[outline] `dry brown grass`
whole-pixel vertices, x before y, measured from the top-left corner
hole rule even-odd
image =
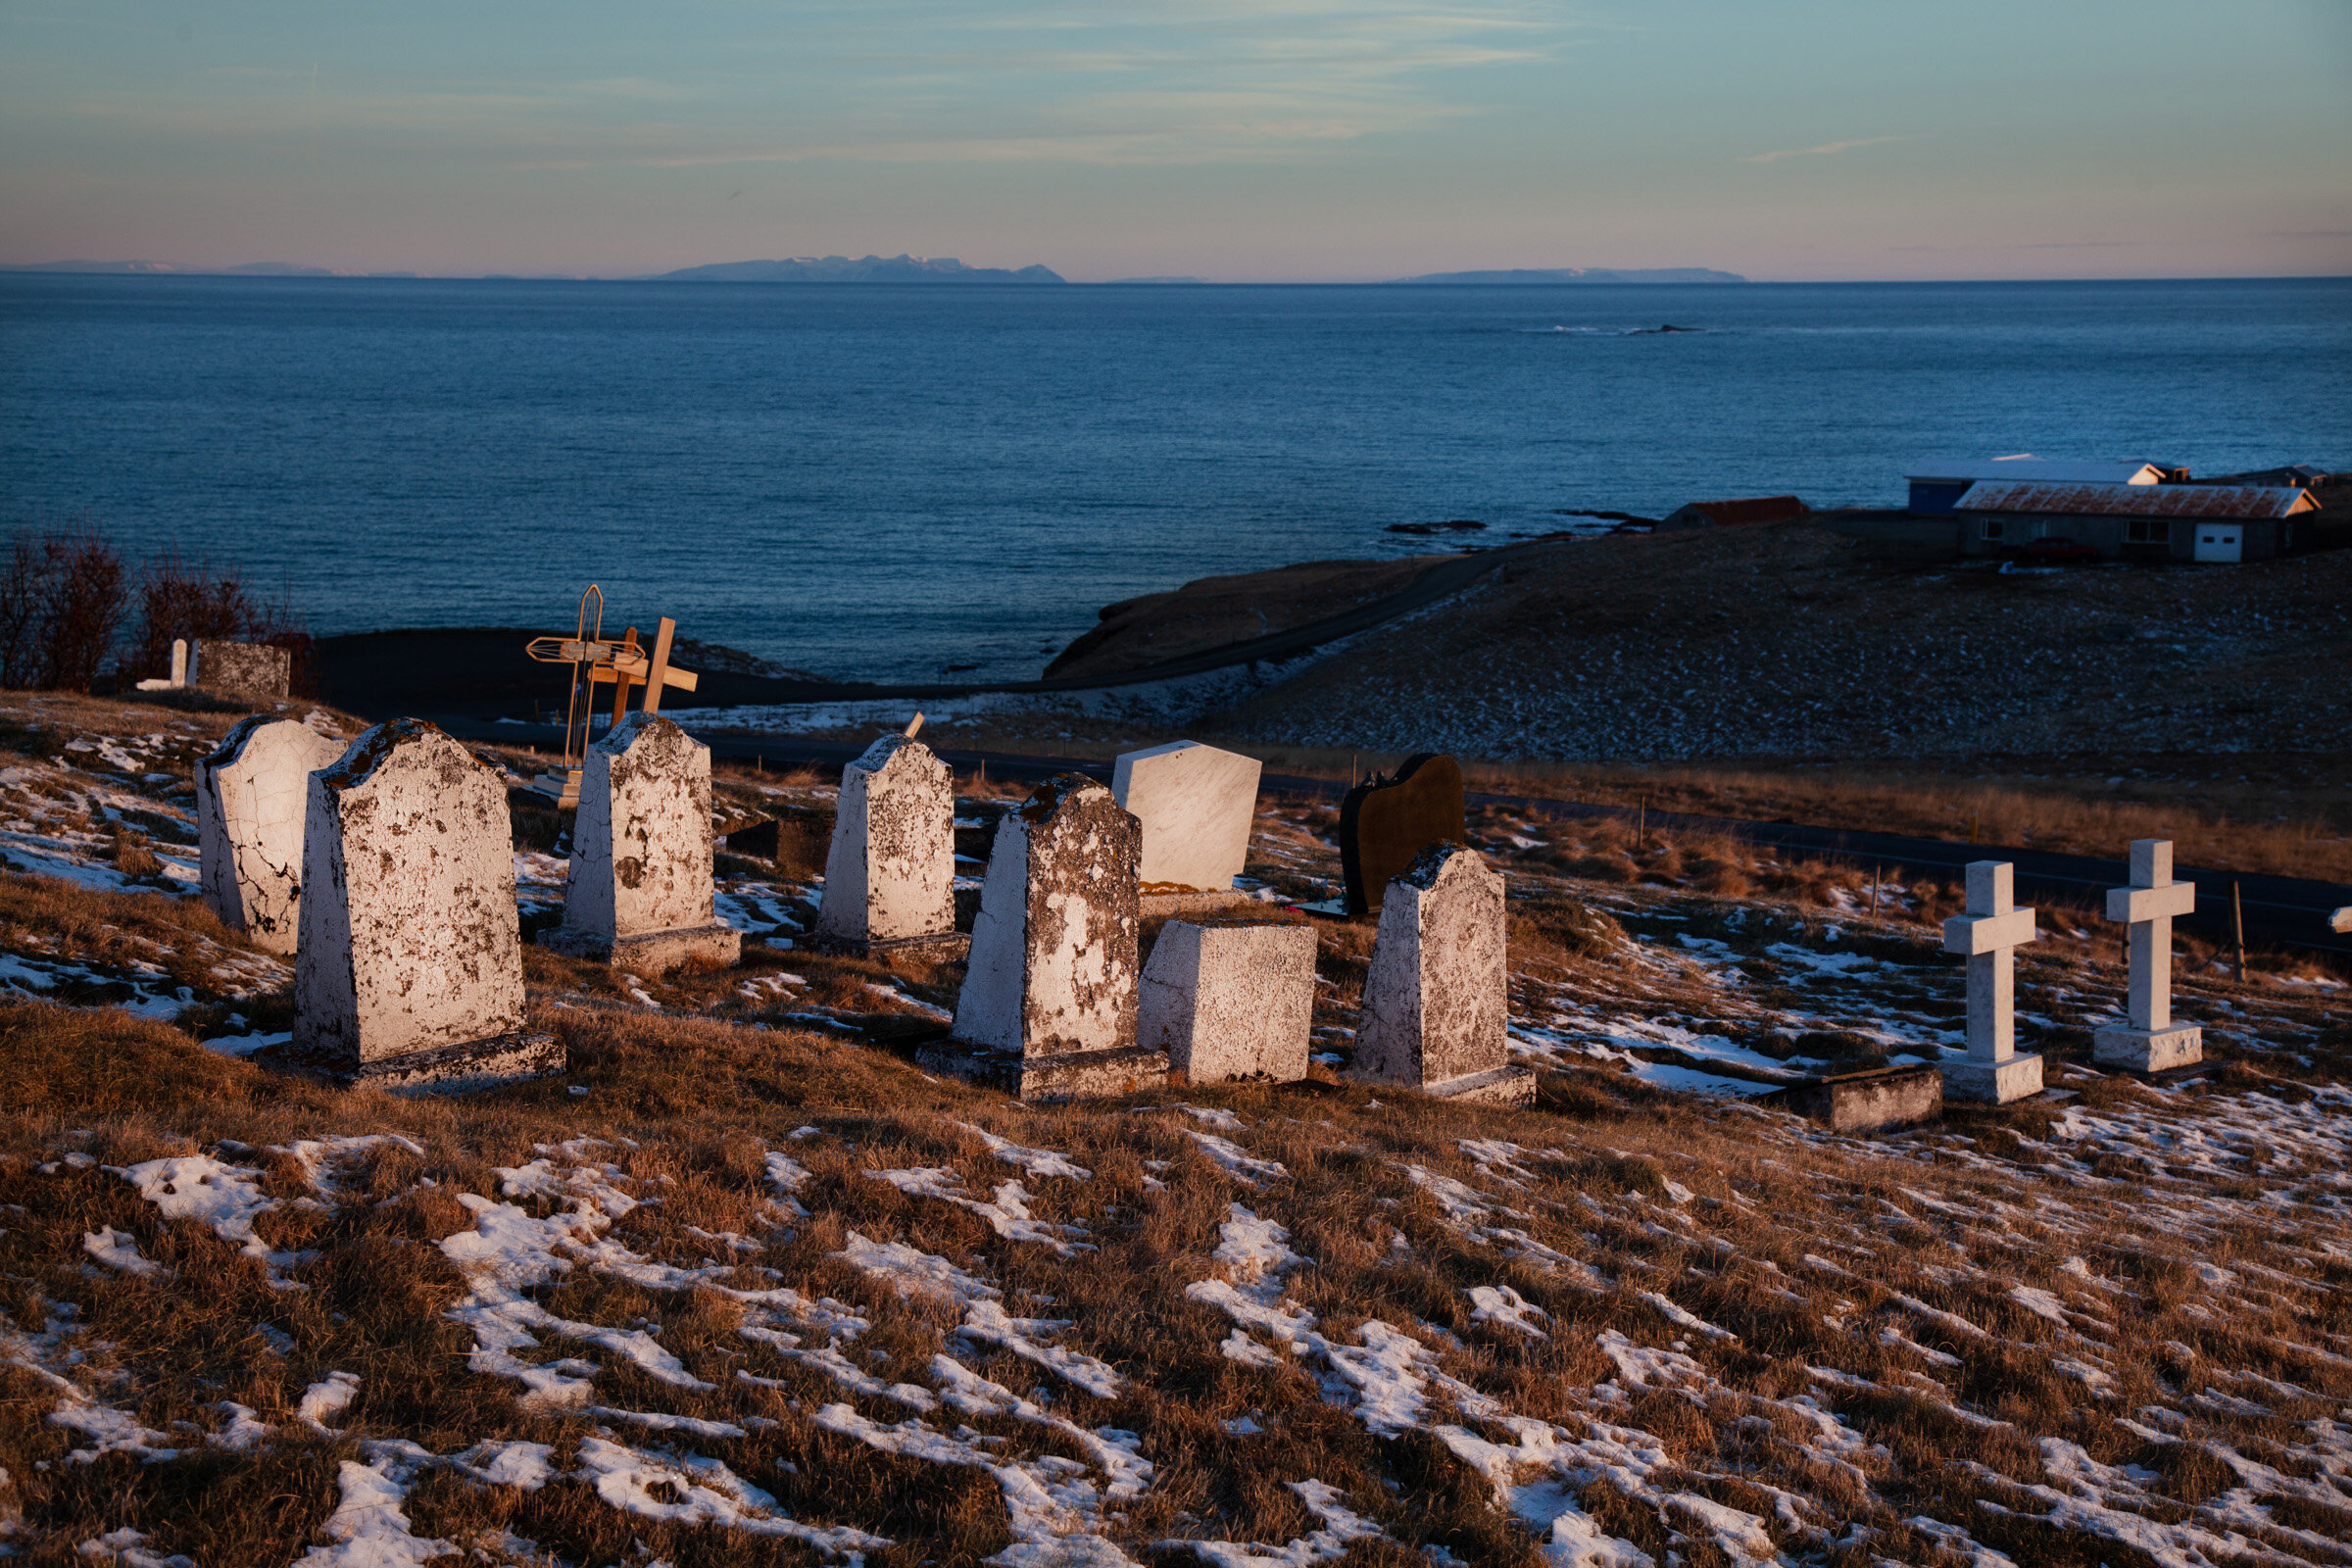
[[[2327,1337],[2352,1331],[2338,1293],[2266,1286],[2214,1310],[2196,1265],[2272,1261],[2273,1180],[2256,1179],[2226,1241],[2196,1247],[2131,1221],[2132,1192],[2050,1170],[2049,1117],[1985,1112],[1908,1150],[1792,1136],[1782,1121],[1585,1072],[1550,1076],[1534,1110],[1473,1110],[1337,1086],[1193,1089],[1185,1101],[1241,1116],[1240,1142],[1290,1174],[1252,1192],[1227,1178],[1154,1096],[1057,1111],[925,1079],[892,1055],[798,1032],[535,1004],[572,1053],[567,1080],[448,1101],[328,1091],[203,1053],[175,1029],[107,1011],[0,1007],[0,1308],[24,1331],[74,1302],[85,1383],[152,1428],[217,1430],[224,1397],[288,1430],[258,1454],[200,1449],[176,1463],[63,1462],[74,1436],[44,1422],[56,1395],[24,1369],[0,1369],[0,1466],[43,1556],[124,1525],[203,1563],[286,1564],[317,1537],[360,1436],[403,1438],[444,1454],[490,1436],[551,1443],[562,1465],[595,1421],[515,1407],[513,1384],[465,1370],[467,1333],[442,1316],[464,1291],[432,1243],[472,1223],[452,1194],[498,1192],[494,1168],[590,1131],[639,1193],[662,1196],[614,1231],[638,1252],[689,1265],[712,1250],[689,1231],[758,1237],[781,1281],[864,1310],[861,1370],[917,1384],[942,1350],[1077,1419],[1136,1431],[1157,1474],[1119,1535],[1291,1542],[1315,1527],[1284,1481],[1325,1479],[1388,1533],[1349,1560],[1402,1564],[1433,1544],[1467,1561],[1536,1565],[1537,1546],[1480,1475],[1425,1432],[1382,1442],[1294,1367],[1246,1368],[1218,1352],[1231,1323],[1188,1299],[1234,1201],[1279,1220],[1307,1258],[1290,1294],[1344,1345],[1368,1318],[1402,1326],[1445,1369],[1519,1413],[1584,1433],[1599,1415],[1658,1446],[1666,1464],[1649,1483],[1760,1516],[1787,1550],[1819,1549],[1853,1524],[1925,1545],[1902,1522],[1922,1512],[1965,1525],[2022,1561],[2093,1561],[2092,1543],[2030,1518],[2055,1435],[2110,1464],[2143,1463],[2179,1516],[2240,1482],[2201,1446],[2148,1443],[2108,1418],[2245,1369],[2309,1392],[2262,1416],[2198,1416],[2244,1453],[2306,1474],[2304,1419],[2352,1396]],[[973,1561],[1006,1544],[1002,1501],[983,1475],[880,1454],[808,1424],[817,1405],[843,1398],[885,1423],[906,1416],[737,1338],[738,1305],[714,1292],[658,1293],[582,1268],[538,1294],[562,1317],[655,1330],[714,1390],[681,1392],[609,1359],[595,1397],[620,1407],[776,1425],[737,1439],[692,1439],[806,1521],[851,1521],[900,1542],[879,1562]],[[270,1246],[316,1251],[290,1294],[198,1224],[164,1221],[104,1166],[225,1147],[285,1200],[308,1195],[297,1164],[268,1148],[325,1134],[402,1133],[425,1153],[380,1148],[347,1165],[332,1208],[281,1208],[260,1221]],[[577,1483],[525,1493],[431,1472],[406,1500],[416,1533],[465,1542],[503,1527],[573,1561],[618,1561],[638,1543],[680,1566],[773,1560],[753,1541],[618,1512]],[[1101,1401],[1021,1362],[953,1343],[954,1315],[906,1301],[834,1258],[852,1229],[947,1256],[1077,1325],[1054,1342],[1116,1366],[1129,1390]],[[975,1215],[872,1181],[867,1170],[949,1165],[976,1192],[1007,1174],[958,1123],[1068,1153],[1094,1181],[1031,1180],[1033,1202],[1100,1247],[1069,1261],[997,1237]],[[1612,1282],[1594,1290],[1477,1239],[1410,1170],[1447,1174],[1494,1204]],[[1605,1480],[1582,1487],[1585,1509],[1642,1549],[1720,1561],[1687,1510]],[[291,1407],[331,1370],[361,1378],[346,1436],[300,1436]],[[1505,1283],[1552,1315],[1542,1341],[1473,1321],[1466,1289]],[[157,1283],[85,1267],[79,1238],[110,1225],[178,1276]],[[1682,1343],[1697,1371],[1635,1386],[1599,1346],[1604,1330],[1643,1347]],[[2274,1547],[2321,1562],[2332,1506],[2307,1497],[2275,1512]],[[808,1168],[808,1218],[778,1231],[762,1152],[784,1148]],[[2106,1321],[2084,1342],[2018,1305],[2009,1284],[2042,1285]],[[1883,1456],[1832,1455],[1793,1398],[1811,1393]],[[2050,1361],[2088,1350],[2116,1382],[2103,1401]],[[1484,1172],[1456,1139],[1507,1140],[1525,1152]],[[1078,1452],[1033,1428],[1008,1427],[1006,1453]],[[1655,1293],[1737,1339],[1679,1330],[1642,1294]],[[2122,1294],[2103,1297],[2058,1269],[2076,1253]],[[2109,1112],[2161,1102],[2122,1085],[2101,1090]],[[1327,974],[1355,968],[1347,935],[1326,946]],[[1802,1498],[1794,1529],[1776,1519],[1775,1490]],[[292,1337],[288,1356],[270,1354],[255,1323]],[[783,1382],[775,1392],[732,1382],[735,1366]],[[99,1164],[41,1172],[68,1150]],[[1964,1334],[1902,1299],[1974,1323]],[[1987,1516],[1979,1496],[2028,1511]]]
[[[1931,932],[1954,889],[1892,888],[1873,920],[1854,870],[1772,863],[1733,843],[1595,821],[1542,829],[1483,811],[1473,834],[1509,876],[1514,1028],[1566,1040],[1526,1110],[1451,1105],[1333,1081],[1170,1091],[1071,1107],[1030,1106],[921,1074],[906,1057],[955,1001],[956,965],[846,959],[748,943],[743,966],[647,981],[526,948],[532,1016],[571,1052],[564,1079],[458,1099],[400,1100],[293,1082],[196,1047],[234,1011],[259,1031],[287,1027],[290,999],[202,991],[235,944],[194,901],[91,893],[29,877],[0,884],[0,952],[151,963],[200,995],[174,1027],[110,1009],[0,1004],[0,1332],[33,1339],[57,1316],[81,1363],[0,1348],[0,1521],[19,1517],[33,1562],[80,1565],[78,1543],[128,1526],[157,1552],[272,1568],[302,1556],[336,1503],[339,1466],[395,1438],[445,1455],[486,1439],[547,1443],[564,1471],[589,1437],[719,1458],[794,1518],[891,1536],[877,1563],[978,1562],[1011,1540],[1003,1494],[984,1472],[884,1454],[815,1424],[834,1401],[885,1425],[913,1415],[743,1336],[741,1291],[778,1285],[851,1304],[874,1325],[848,1351],[858,1372],[925,1387],[945,1354],[1088,1427],[1134,1431],[1154,1478],[1109,1532],[1138,1559],[1170,1538],[1287,1544],[1317,1527],[1288,1483],[1319,1479],[1383,1529],[1347,1562],[1538,1564],[1542,1543],[1436,1427],[1508,1446],[1510,1432],[1429,1381],[1419,1425],[1379,1437],[1321,1350],[1247,1366],[1223,1352],[1234,1321],[1194,1298],[1236,1204],[1286,1228],[1301,1264],[1286,1294],[1343,1350],[1394,1330],[1437,1372],[1577,1444],[1619,1446],[1510,1477],[1664,1560],[1727,1562],[1704,1510],[1740,1509],[1791,1559],[1957,1564],[1914,1519],[1950,1522],[2024,1563],[2128,1561],[2115,1542],[2048,1519],[2072,1448],[2143,1477],[2147,1528],[2269,1510],[2248,1536],[2290,1559],[2344,1561],[2323,1436],[2352,1394],[2352,1243],[2339,1220],[2351,1029],[2332,994],[2216,976],[2187,944],[2179,1010],[2213,1022],[2205,1082],[2161,1093],[2082,1073],[2085,1011],[2116,991],[2112,934],[2050,937],[2021,956],[2020,999],[2050,1015],[2032,1041],[2076,1100],[1949,1113],[1940,1128],[1876,1144],[1829,1137],[1750,1105],[1660,1090],[1626,1070],[1714,1035],[1768,1056],[1864,1064],[1882,1048],[1866,1024],[1932,1032],[1958,1007]],[[743,1425],[742,1437],[666,1436],[576,1411],[518,1408],[514,1382],[467,1367],[471,1333],[444,1316],[466,1288],[435,1244],[476,1223],[461,1195],[505,1199],[498,1173],[583,1134],[610,1147],[550,1156],[560,1167],[611,1161],[640,1202],[609,1234],[647,1260],[739,1265],[690,1290],[648,1287],[585,1262],[531,1293],[561,1318],[647,1334],[712,1387],[684,1390],[556,1331],[524,1359],[594,1358],[599,1403]],[[404,1503],[416,1529],[509,1562],[500,1529],[573,1563],[778,1561],[774,1544],[619,1510],[573,1477],[528,1492],[422,1470]],[[838,1257],[850,1231],[944,1256],[1003,1289],[1010,1312],[1071,1321],[1050,1343],[1107,1362],[1127,1385],[1108,1399],[956,1334],[957,1312],[901,1297]],[[280,1206],[257,1224],[305,1291],[271,1290],[263,1267],[193,1220],[168,1220],[104,1166],[200,1151],[254,1169]],[[944,1166],[977,1199],[1018,1174],[1038,1218],[1083,1227],[1094,1249],[1067,1259],[870,1173]],[[56,1390],[23,1355],[188,1450],[173,1461],[73,1460]],[[1267,806],[1250,873],[1301,889],[1334,876],[1329,810]],[[1317,1050],[1343,1051],[1357,1015],[1373,924],[1320,924]],[[297,1139],[375,1132],[416,1142],[355,1155],[321,1199],[282,1148]],[[361,1397],[327,1435],[292,1423],[302,1391],[337,1370],[361,1379]],[[1541,1340],[1475,1318],[1470,1289],[1506,1285],[1548,1314]],[[980,1415],[1004,1459],[1086,1458],[1056,1432]],[[94,1264],[81,1238],[110,1226],[175,1277],[146,1281]],[[968,1125],[1082,1163],[1092,1180],[1015,1173]],[[281,1429],[252,1454],[208,1446],[226,1399]],[[1214,1129],[1286,1172],[1243,1186],[1190,1133]],[[809,1170],[793,1215],[764,1174],[772,1151]],[[1806,955],[1867,957],[1858,980],[1808,969]],[[2040,1317],[2011,1287],[2050,1292],[2069,1322]],[[1689,1358],[1636,1378],[1624,1348]],[[1181,1106],[1231,1113],[1243,1126],[1211,1129]],[[1612,1040],[1621,1059],[1579,1056],[1576,1043]]]

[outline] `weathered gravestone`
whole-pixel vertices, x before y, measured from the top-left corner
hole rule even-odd
[[[1145,914],[1191,912],[1223,906],[1246,898],[1232,889],[1246,863],[1261,767],[1256,760],[1189,741],[1181,741],[1119,756],[1114,762],[1112,792],[1121,807],[1139,818],[1142,834],[1139,880]]]
[[[203,689],[282,698],[290,694],[291,655],[288,649],[267,645],[204,639],[196,643],[191,656],[190,682]]]
[[[1902,1065],[1830,1075],[1809,1079],[1764,1096],[1762,1100],[1827,1125],[1834,1131],[1862,1133],[1893,1130],[1935,1120],[1940,1113],[1943,1095],[1943,1077],[1936,1065]]]
[[[714,918],[710,750],[674,723],[653,711],[626,714],[586,749],[562,924],[537,938],[543,946],[652,976],[662,975],[693,959],[729,967],[740,958],[741,933]]]
[[[950,954],[965,942],[955,929],[955,805],[952,771],[921,742],[903,734],[882,737],[843,770],[813,945],[856,953],[906,951]]]
[[[1432,1096],[1518,1104],[1532,1103],[1536,1082],[1533,1071],[1508,1065],[1504,882],[1476,852],[1456,843],[1428,846],[1406,870],[1388,885],[1367,976],[1352,1074],[1360,1079],[1417,1089]]]
[[[2202,1061],[2200,1026],[2174,1024],[2171,1017],[2172,922],[2176,916],[2192,914],[2195,906],[2195,885],[2172,878],[2172,843],[2161,840],[2132,841],[2130,852],[2131,886],[2108,890],[2106,911],[2109,920],[2129,923],[2128,1024],[2093,1031],[2093,1056],[2096,1063],[2154,1073]]]
[[[296,951],[310,772],[332,764],[344,752],[346,742],[319,734],[301,722],[257,715],[240,720],[196,767],[200,848],[200,885],[204,899],[222,922],[268,951],[288,955]]]
[[[1315,929],[1300,921],[1241,914],[1213,914],[1169,920],[1160,930],[1140,983],[1138,1039],[1143,1048],[1166,1051],[1171,1068],[1195,1085],[1252,1079],[1291,1081],[1305,1077],[1309,1059],[1317,941]]]
[[[2041,1056],[2018,1054],[2015,1049],[2014,948],[2037,938],[2034,908],[2014,906],[2012,864],[1979,860],[1965,866],[1967,913],[1943,921],[1945,951],[1967,956],[1967,1061],[1941,1063],[1946,1098],[2003,1104],[2040,1092],[2044,1088]]]
[[[1407,759],[1392,779],[1376,775],[1350,790],[1343,802],[1339,834],[1347,914],[1357,915],[1381,911],[1385,889],[1435,843],[1458,843],[1467,837],[1464,782],[1458,762],[1450,756],[1420,754]]]
[[[1021,807],[1004,815],[996,832],[950,1042],[917,1054],[923,1065],[1012,1088],[1023,1099],[1058,1099],[1118,1093],[1165,1082],[1167,1054],[1136,1044],[1138,929],[1136,869],[1139,826],[1102,786],[1078,774],[1061,774],[1041,785]]]
[[[390,1087],[470,1087],[563,1070],[564,1051],[552,1036],[527,1033],[510,818],[502,776],[429,723],[408,717],[369,728],[333,765],[310,774],[291,1059],[349,1083],[365,1081]]]

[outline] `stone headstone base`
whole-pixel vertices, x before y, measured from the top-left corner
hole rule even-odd
[[[2038,1094],[2044,1087],[2042,1058],[2037,1054],[2021,1054],[1999,1062],[1971,1060],[1939,1063],[1945,1099],[1985,1103],[2004,1104]]]
[[[1536,1097],[1537,1073],[1531,1068],[1507,1066],[1420,1086],[1420,1092],[1426,1096],[1465,1102],[1490,1103],[1518,1106],[1533,1105]],[[1393,1089],[1413,1087],[1384,1081],[1360,1080],[1375,1087]]]
[[[567,1070],[565,1048],[551,1034],[525,1031],[353,1063],[347,1058],[329,1058],[286,1047],[267,1048],[248,1058],[268,1067],[326,1081],[340,1088],[375,1086],[396,1094],[438,1092],[459,1093],[528,1081]]]
[[[915,1061],[923,1070],[959,1077],[984,1087],[1002,1089],[1028,1102],[1107,1097],[1164,1087],[1170,1066],[1165,1051],[1127,1048],[1025,1059],[1020,1054],[988,1050],[952,1040],[918,1049]]]
[[[858,957],[905,955],[936,961],[948,961],[965,956],[970,947],[970,934],[961,932],[949,932],[910,937],[873,940],[854,938],[818,931],[795,938],[801,950]]]
[[[1317,943],[1312,927],[1293,919],[1250,920],[1230,917],[1170,922],[1164,929],[1139,983],[1138,1037],[1140,1046],[1166,1050],[1173,1070],[1187,1083],[1203,1085],[1236,1080],[1290,1081],[1305,1078],[1308,1068]]]
[[[1144,919],[1214,913],[1251,906],[1259,903],[1250,894],[1241,891],[1142,892],[1139,896],[1139,916]]]
[[[1945,1088],[1943,1073],[1936,1064],[1882,1068],[1811,1079],[1776,1092],[1765,1100],[1840,1132],[1872,1132],[1897,1129],[1933,1120],[1940,1114]]]
[[[2161,1030],[2145,1030],[2127,1027],[2102,1028],[2093,1032],[2093,1057],[2095,1064],[2141,1073],[2155,1073],[2197,1064],[2202,1061],[2201,1026],[2177,1025]]]
[[[599,936],[559,927],[538,934],[537,945],[570,956],[614,965],[651,978],[664,975],[692,960],[706,960],[722,967],[732,967],[740,960],[742,932],[725,924],[633,934],[608,941]]]

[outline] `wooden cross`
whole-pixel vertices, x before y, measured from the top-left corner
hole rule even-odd
[[[649,656],[637,641],[637,628],[629,627],[621,644],[608,645],[609,657],[596,662],[590,670],[591,683],[611,683],[616,685],[613,723],[626,714],[629,688],[639,685],[647,687],[641,710],[658,713],[664,687],[693,691],[698,688],[699,674],[669,663],[675,629],[674,618],[662,617],[659,623],[655,643]]]
[[[631,627],[619,642],[606,641],[601,635],[602,592],[593,584],[582,597],[578,625],[572,638],[551,636],[532,639],[526,647],[527,656],[537,662],[573,665],[573,695],[567,710],[564,772],[541,781],[563,808],[575,804],[596,686],[600,683],[614,685],[613,725],[626,715],[631,687],[645,687],[643,711],[658,712],[664,689],[697,690],[699,674],[670,663],[676,621],[662,616],[652,650],[639,644],[637,628]],[[595,603],[594,621],[590,616],[590,599]],[[582,706],[583,685],[588,702]]]

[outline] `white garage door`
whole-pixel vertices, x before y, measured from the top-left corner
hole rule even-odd
[[[2194,560],[2198,562],[2240,563],[2242,550],[2242,527],[2238,525],[2223,525],[2200,523],[2195,530]]]

